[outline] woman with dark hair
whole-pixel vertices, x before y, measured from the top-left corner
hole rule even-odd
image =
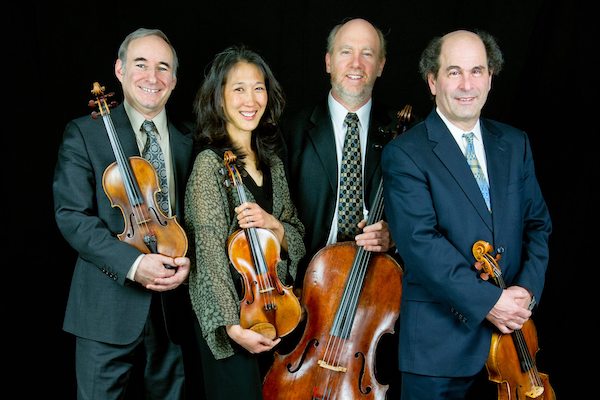
[[[304,228],[297,216],[296,210],[291,200],[282,162],[278,156],[279,133],[277,123],[284,106],[284,97],[280,86],[265,61],[256,53],[242,46],[234,46],[216,55],[197,95],[195,106],[197,125],[195,140],[199,151],[187,186],[185,206],[187,216],[186,227],[193,250],[189,257],[194,261],[189,280],[190,295],[197,320],[196,329],[203,367],[207,399],[261,399],[262,377],[258,354],[268,352],[280,342],[280,338],[270,339],[252,330],[240,326],[240,276],[230,263],[227,250],[228,237],[238,229],[264,228],[272,231],[281,245],[281,260],[276,267],[279,278],[284,284],[294,282],[298,260],[306,253],[303,243]],[[228,178],[224,171],[224,152],[230,150],[236,155],[248,201],[240,203],[235,187],[223,185]]]

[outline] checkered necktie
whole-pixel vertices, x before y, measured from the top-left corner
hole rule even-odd
[[[338,227],[338,241],[354,240],[354,236],[359,233],[357,225],[363,217],[362,166],[361,160],[360,141],[358,124],[359,120],[355,113],[348,113],[344,121],[347,126],[343,150],[339,186]]]
[[[491,210],[490,203],[489,186],[487,180],[479,163],[476,157],[474,147],[473,140],[474,134],[471,132],[463,134],[463,138],[465,138],[467,143],[465,156],[478,185],[484,199],[486,203],[488,210]]]
[[[167,178],[164,156],[157,138],[158,133],[155,125],[152,121],[147,120],[146,119],[142,125],[142,129],[147,135],[147,139],[141,155],[152,164],[156,171],[159,179],[159,183],[161,191],[156,196],[159,205],[163,212],[168,215],[169,213],[169,206]]]

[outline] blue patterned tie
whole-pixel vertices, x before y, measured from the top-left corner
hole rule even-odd
[[[152,164],[156,171],[159,179],[159,183],[161,191],[156,195],[159,206],[165,215],[169,215],[169,206],[167,178],[164,156],[157,139],[157,135],[158,133],[154,123],[146,119],[142,125],[142,129],[147,135],[147,139],[141,155]]]
[[[474,134],[471,132],[463,134],[463,136],[467,142],[466,150],[466,154],[465,154],[467,161],[476,180],[483,197],[486,203],[488,210],[491,210],[490,201],[489,190],[489,186],[485,176],[481,167],[476,157],[473,141]]]
[[[358,233],[358,223],[363,219],[362,167],[361,158],[359,130],[358,125],[359,119],[355,113],[348,113],[344,121],[347,126],[343,150],[339,184],[338,228],[337,241],[354,240],[354,236]]]

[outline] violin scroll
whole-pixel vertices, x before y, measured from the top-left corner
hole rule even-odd
[[[483,240],[479,240],[472,245],[472,252],[477,262],[474,267],[478,270],[481,271],[480,276],[483,280],[488,280],[490,276],[495,280],[499,279],[501,272],[498,262],[502,256],[499,253],[492,257],[491,253],[493,250],[491,244]]]
[[[88,104],[90,108],[98,108],[98,111],[93,111],[91,114],[93,119],[97,119],[99,115],[100,116],[104,116],[110,114],[110,108],[116,107],[118,103],[115,100],[109,101],[106,100],[115,95],[113,91],[105,94],[105,86],[101,86],[99,82],[93,82],[91,93],[95,96],[95,100],[90,100]]]

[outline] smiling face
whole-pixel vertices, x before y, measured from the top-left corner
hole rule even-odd
[[[151,119],[162,111],[176,84],[176,78],[173,72],[173,54],[168,44],[161,38],[157,36],[147,36],[132,40],[129,45],[126,54],[126,61],[117,60],[115,66],[115,73],[122,85],[124,96],[127,102],[147,119]]]
[[[254,64],[243,62],[237,62],[228,73],[226,79],[223,89],[223,107],[225,115],[227,119],[226,128],[230,136],[240,139],[240,134],[244,135],[253,131],[258,125],[265,111],[268,99],[267,89],[264,76],[259,67]]]
[[[486,51],[483,43],[475,33],[464,31],[450,33],[444,38],[439,59],[440,67],[436,77],[429,73],[428,82],[431,93],[435,96],[436,104],[444,116],[455,125],[466,131],[471,130],[477,122],[491,87],[492,73],[489,69]]]
[[[342,26],[336,34],[332,49],[325,55],[326,69],[330,76],[333,97],[351,111],[355,111],[363,105],[370,99],[376,79],[382,74],[385,61],[383,56],[379,37],[374,27],[367,21],[360,19],[356,19],[348,22]]]

